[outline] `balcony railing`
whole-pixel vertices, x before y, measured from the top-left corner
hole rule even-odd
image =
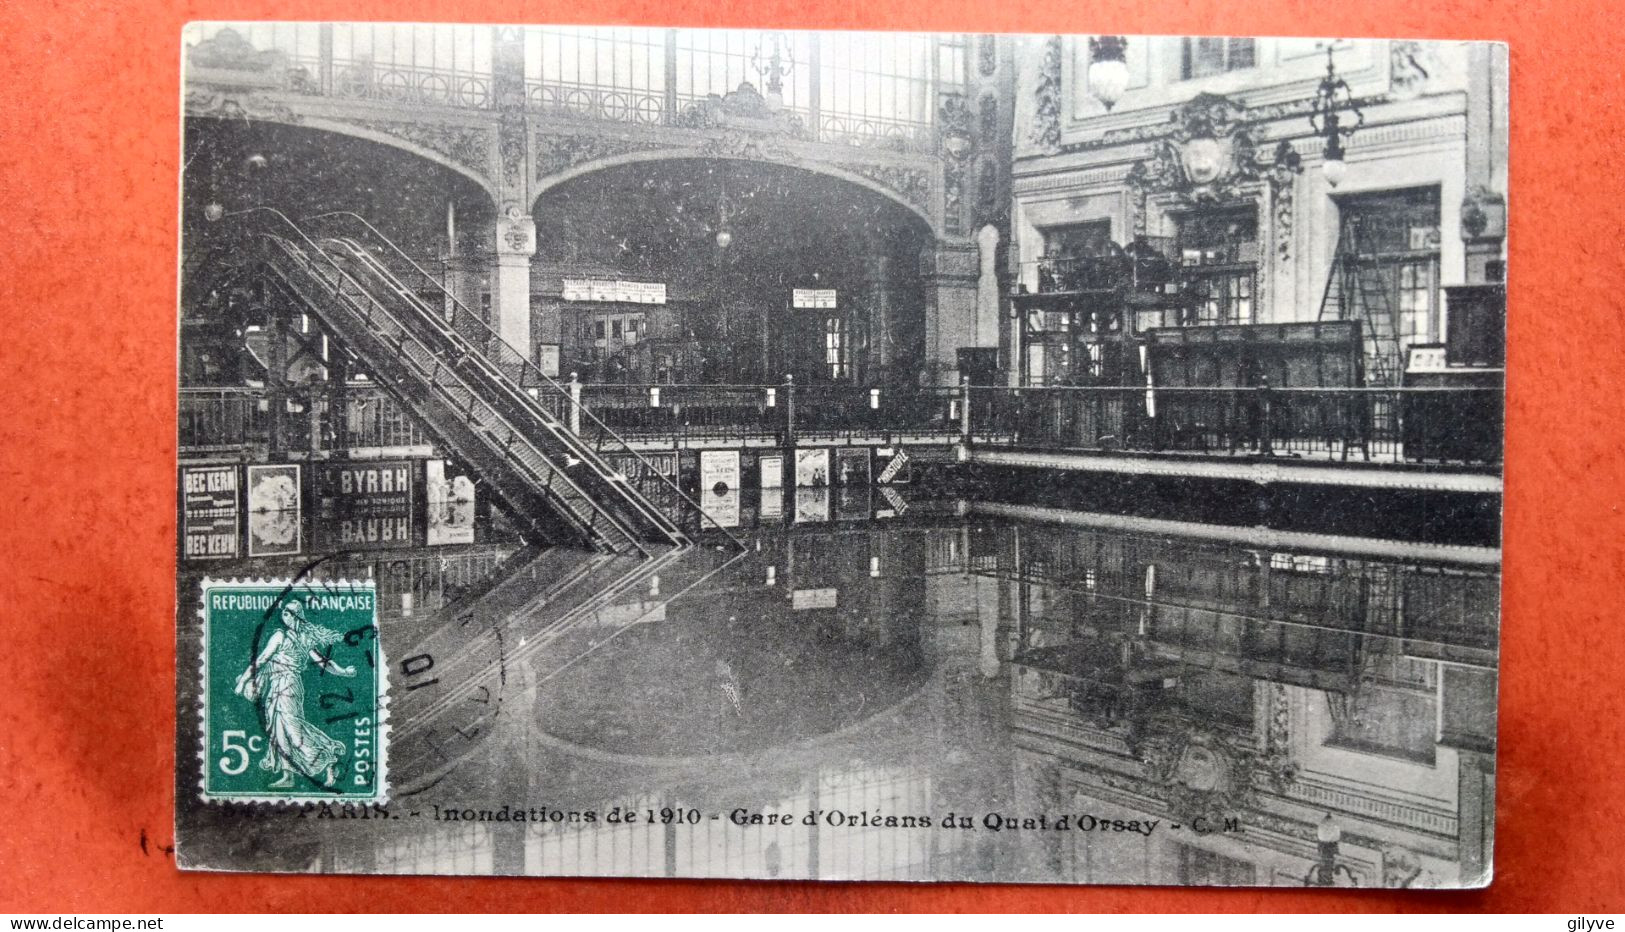
[[[1503,392],[1500,388],[1336,388],[942,387],[896,391],[838,384],[722,385],[570,384],[582,407],[627,441],[675,446],[771,444],[784,446],[831,440],[917,441],[1049,451],[1262,456],[1327,461],[1500,465]],[[202,453],[264,445],[269,441],[270,402],[262,391],[250,389],[182,389],[179,438],[183,452]],[[328,417],[324,396],[313,396],[324,443],[351,448],[428,446],[432,440],[379,389],[351,388],[341,437]],[[310,413],[302,410],[284,415],[284,445],[294,449],[308,441]],[[576,409],[560,399],[556,415],[567,421]]]
[[[270,446],[274,404],[283,404],[281,445],[287,449],[310,449],[311,404],[322,440],[316,445],[319,449],[330,446],[346,449],[389,448],[428,448],[432,442],[421,426],[388,395],[376,388],[353,386],[346,392],[346,410],[341,422],[335,423],[325,395],[285,396],[279,401],[260,388],[181,388],[179,410],[179,447],[183,454],[193,455],[242,451]]]
[[[1500,463],[1501,388],[1151,388],[1115,387],[990,388],[970,388],[971,438],[977,443],[1050,450],[1267,455],[1342,461]]]
[[[178,442],[181,450],[200,453],[237,450],[266,442],[270,418],[268,404],[262,392],[250,389],[222,388],[183,388],[180,393],[178,419]]]
[[[300,72],[320,77],[321,83],[306,88],[345,98],[483,109],[492,106],[491,76],[467,71],[382,63],[364,59],[323,61],[318,58],[297,62]]]
[[[1158,292],[1181,283],[1181,258],[1175,242],[1171,237],[1140,236],[1126,247],[1111,245],[1095,255],[1043,256],[1025,264],[1028,270],[1026,277],[1040,293],[1062,293],[1127,289],[1145,292]]]

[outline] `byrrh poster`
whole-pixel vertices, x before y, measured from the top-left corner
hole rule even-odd
[[[1495,866],[1508,228],[1507,57],[1503,45],[1408,38],[963,34],[417,23],[192,22],[179,37],[182,107],[179,224],[180,431],[174,860],[185,870],[1246,887],[1480,888]]]

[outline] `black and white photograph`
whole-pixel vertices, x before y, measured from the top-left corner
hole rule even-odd
[[[180,36],[175,863],[192,871],[1287,887],[1483,888],[1494,875],[1507,260],[1508,62],[1505,44],[1399,38],[981,34],[359,22],[190,22]]]

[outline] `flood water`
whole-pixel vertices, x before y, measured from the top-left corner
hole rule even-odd
[[[622,571],[586,554],[532,551],[502,531],[500,518],[482,515],[472,541],[446,546],[368,539],[276,557],[182,564],[180,623],[182,710],[196,703],[197,589],[204,575],[373,579],[379,591],[381,641],[391,668],[390,804],[379,811],[323,807],[283,813],[199,802],[195,772],[178,774],[180,832],[188,865],[308,871],[1128,883],[1455,885],[1482,876],[1491,844],[1499,575],[1497,551],[1006,505],[866,488],[771,491],[715,502],[731,530],[629,575],[604,604],[563,623],[540,596],[559,574],[584,568],[613,577]],[[179,715],[180,761],[197,760],[196,717]]]

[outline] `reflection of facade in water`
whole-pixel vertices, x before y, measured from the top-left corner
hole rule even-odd
[[[1493,799],[1494,623],[1497,611],[1498,581],[1489,574],[1083,533],[1010,528],[998,561],[1022,574],[1012,697],[1020,794],[1032,807],[1115,819],[1158,818],[1182,828],[1147,837],[1107,833],[1056,835],[1044,855],[1058,878],[1079,881],[1284,884],[1319,878],[1328,856],[1336,868],[1327,878],[1367,885],[1433,885],[1472,881],[1488,861],[1489,830],[1485,814]],[[1342,834],[1331,856],[1318,836]]]
[[[399,820],[301,820],[318,870],[672,876],[931,878],[1300,884],[1327,878],[1339,883],[1424,885],[1473,879],[1488,861],[1493,780],[1494,622],[1498,580],[1481,571],[1030,524],[972,522],[942,516],[904,523],[817,524],[745,531],[749,557],[692,571],[679,562],[625,590],[617,602],[508,668],[503,710],[440,781],[390,805]],[[1157,825],[1152,831],[990,831],[980,823],[986,815],[1069,817]],[[930,817],[932,828],[874,825],[887,817]],[[789,821],[735,825],[737,809]],[[973,818],[976,829],[940,828],[949,812]],[[637,822],[606,821],[615,806],[638,812]]]

